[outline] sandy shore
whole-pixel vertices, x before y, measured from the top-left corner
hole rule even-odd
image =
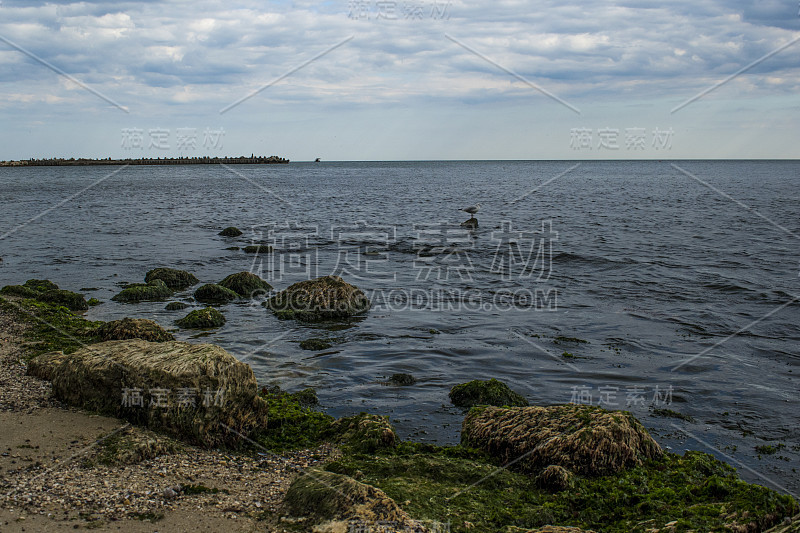
[[[336,451],[327,446],[288,454],[280,457],[264,453],[254,457],[215,450],[206,450],[180,444],[178,450],[143,460],[130,460],[123,464],[104,464],[109,443],[121,438],[176,444],[172,441],[114,418],[99,416],[64,406],[51,398],[49,383],[27,376],[21,358],[24,352],[23,327],[0,311],[0,499],[0,529],[4,532],[27,531],[63,531],[87,528],[103,531],[166,532],[205,531],[245,532],[250,531],[285,531],[279,510],[285,491],[300,470],[324,461]]]

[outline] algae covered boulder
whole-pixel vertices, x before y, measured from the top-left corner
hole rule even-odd
[[[514,408],[480,407],[470,410],[462,425],[462,444],[482,450],[504,462],[519,461],[514,465],[526,473],[536,473],[550,465],[557,465],[577,474],[588,475],[604,475],[642,464],[643,460],[660,458],[663,452],[639,421],[626,411],[609,411],[593,406],[568,404],[546,407],[526,407]]]
[[[348,528],[348,521],[359,521],[374,524],[382,522],[390,523],[400,531],[407,527],[409,531],[425,531],[414,528],[419,526],[385,493],[376,487],[359,482],[348,476],[318,469],[309,469],[295,480],[288,489],[284,502],[290,515],[297,516],[310,517],[312,522],[325,524],[314,530],[343,532],[354,531]]]
[[[170,302],[165,306],[165,310],[170,311],[176,311],[185,309],[189,307],[189,305],[183,302]]]
[[[22,298],[35,299],[39,297],[41,293],[37,291],[27,287],[23,285],[8,285],[1,288],[0,290],[0,294],[11,296],[16,296]]]
[[[341,442],[355,451],[362,453],[374,453],[376,450],[395,447],[399,441],[394,429],[387,416],[362,413],[358,415],[339,418],[331,424],[330,433],[334,441]]]
[[[37,292],[44,292],[52,290],[58,290],[59,286],[50,280],[30,279],[25,282],[23,286],[29,289],[33,290]]]
[[[523,407],[528,406],[527,400],[521,395],[513,391],[505,384],[493,378],[485,381],[481,380],[475,380],[462,384],[454,386],[451,390],[449,394],[452,403],[457,406],[464,407],[470,407],[480,405]]]
[[[140,339],[153,342],[162,342],[175,340],[173,335],[165,330],[154,321],[146,319],[135,319],[126,317],[122,319],[108,322],[91,331],[91,335],[96,337],[101,341],[133,339]]]
[[[292,318],[309,321],[348,318],[365,312],[369,309],[370,304],[364,293],[356,287],[344,281],[340,276],[326,276],[296,283],[269,299],[264,305],[275,313],[278,318]]]
[[[156,279],[144,284],[131,284],[127,286],[119,293],[111,298],[113,301],[131,303],[143,301],[163,300],[171,296],[173,291],[161,279]]]
[[[574,481],[572,473],[562,466],[556,465],[551,465],[547,467],[537,476],[536,481],[538,487],[553,492],[566,490],[574,485]]]
[[[236,227],[230,226],[232,227],[227,227],[217,234],[226,237],[237,237],[242,235],[244,233]]]
[[[391,375],[388,381],[389,384],[397,386],[407,386],[414,385],[417,381],[415,377],[409,374],[403,373],[396,373]]]
[[[164,282],[167,287],[173,290],[183,290],[200,282],[199,279],[192,274],[186,271],[169,268],[157,268],[147,272],[145,278],[146,283],[156,280],[160,280]]]
[[[186,317],[176,321],[177,326],[186,329],[198,329],[220,327],[227,322],[221,312],[211,307],[191,311]]]
[[[305,350],[315,351],[319,351],[331,348],[333,343],[325,339],[319,338],[309,338],[299,342],[299,347]]]
[[[249,272],[240,272],[228,276],[218,283],[220,286],[233,291],[243,298],[251,298],[260,294],[266,294],[274,288],[267,282],[258,276]]]
[[[89,306],[83,295],[66,290],[57,289],[55,290],[50,290],[40,293],[37,299],[43,302],[66,307],[72,311],[83,311],[88,310]]]
[[[58,351],[42,355],[30,360],[28,374],[51,380],[55,397],[71,405],[126,419],[132,422],[168,432],[190,442],[208,446],[237,443],[241,436],[266,423],[266,404],[257,396],[258,388],[252,369],[218,346],[171,341],[156,343],[136,339],[104,342],[88,346],[68,355]]]
[[[238,299],[239,295],[235,292],[220,285],[216,284],[207,284],[198,288],[193,295],[197,301],[205,303],[214,303],[218,304],[225,303]]]
[[[273,247],[268,245],[263,245],[260,244],[256,245],[249,245],[244,248],[244,252],[250,254],[270,253],[273,251]]]

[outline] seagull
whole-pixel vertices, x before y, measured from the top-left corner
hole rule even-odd
[[[461,209],[460,210],[468,213],[471,214],[471,218],[474,218],[474,215],[480,210],[481,204],[479,203],[475,203],[477,204]]]

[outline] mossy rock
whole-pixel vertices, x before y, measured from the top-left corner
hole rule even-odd
[[[236,237],[240,236],[244,233],[237,228],[232,226],[224,229],[217,234],[225,237]]]
[[[463,445],[483,450],[504,463],[516,461],[514,467],[532,475],[551,465],[557,465],[581,475],[607,475],[642,464],[643,460],[660,458],[663,453],[660,447],[636,418],[626,411],[609,411],[593,406],[568,404],[546,407],[523,407],[515,408],[477,407],[470,410],[462,425],[461,441]]]
[[[270,284],[258,276],[249,272],[240,272],[228,276],[218,283],[219,285],[233,291],[243,298],[251,298],[258,294],[265,294],[274,289]]]
[[[161,279],[156,279],[144,284],[132,284],[127,286],[119,293],[110,299],[114,301],[129,303],[134,303],[142,301],[156,301],[165,299],[171,296],[173,292]]]
[[[236,292],[217,284],[207,284],[198,288],[193,295],[198,302],[207,303],[213,303],[220,304],[233,301],[239,298],[239,296]]]
[[[234,445],[241,441],[241,436],[267,424],[266,405],[258,396],[258,386],[252,369],[218,346],[171,341],[156,343],[133,339],[96,343],[67,355],[60,352],[53,352],[36,357],[28,363],[28,374],[52,381],[54,396],[67,404],[103,414],[118,417],[155,430],[162,430],[189,442],[205,446]]]
[[[108,322],[92,331],[91,334],[97,337],[102,341],[132,339],[140,339],[153,342],[162,342],[175,340],[174,336],[170,333],[166,331],[153,320],[126,318],[121,319]]]
[[[102,302],[96,298],[90,298],[87,302],[88,306],[96,306],[101,304]]]
[[[260,396],[268,406],[268,422],[253,439],[266,449],[275,452],[296,449],[312,448],[322,443],[329,435],[333,417],[310,408],[318,403],[315,392],[311,389],[306,389],[293,393],[282,392],[278,386],[262,388]]]
[[[177,326],[186,329],[197,329],[221,327],[226,321],[221,312],[211,307],[191,311],[188,315],[181,319],[176,321]]]
[[[10,296],[14,296],[22,298],[33,299],[37,299],[42,293],[22,285],[8,285],[1,288],[0,290],[0,294]]]
[[[96,454],[93,459],[98,463],[107,466],[122,466],[136,464],[165,455],[170,455],[180,452],[183,447],[176,441],[170,438],[145,429],[131,426],[100,441]]]
[[[388,381],[391,385],[400,386],[409,386],[415,384],[417,381],[415,377],[409,374],[401,373],[396,373],[391,375]]]
[[[199,279],[192,274],[186,271],[169,268],[157,268],[147,272],[145,279],[146,284],[156,280],[160,280],[164,282],[167,287],[173,290],[183,290],[199,283]]]
[[[361,483],[348,476],[317,469],[309,469],[295,480],[288,489],[284,501],[290,515],[308,517],[315,523],[328,522],[319,529],[326,531],[347,531],[347,521],[356,520],[372,523],[388,522],[401,531],[408,524],[413,529],[412,520],[393,500],[382,491],[373,486]],[[337,526],[345,528],[337,530]]]
[[[574,481],[572,473],[562,466],[556,465],[548,465],[536,478],[537,487],[553,492],[566,490],[574,486]]]
[[[275,313],[277,317],[282,319],[291,318],[308,321],[340,319],[352,317],[366,312],[369,308],[370,304],[364,293],[356,287],[344,281],[340,276],[326,276],[296,283],[269,299],[263,304]]]
[[[351,450],[361,453],[373,453],[379,450],[395,447],[399,441],[396,433],[387,416],[364,413],[358,415],[340,418],[334,421],[330,429],[332,440],[342,443]]]
[[[511,390],[507,385],[493,378],[485,381],[481,380],[475,380],[454,386],[449,393],[450,400],[454,405],[462,407],[469,407],[481,405],[524,407],[529,405],[526,399],[521,395]]]
[[[248,245],[243,249],[245,253],[251,254],[266,253],[270,253],[273,251],[273,247],[268,245]]]
[[[88,310],[89,306],[83,295],[66,290],[57,289],[53,290],[50,290],[40,293],[37,299],[43,302],[66,307],[72,311],[83,311]]]
[[[332,343],[326,339],[316,338],[309,338],[299,342],[299,347],[305,350],[318,351],[328,349],[332,347]]]
[[[170,311],[176,311],[185,309],[191,306],[183,302],[170,302],[165,306],[165,310]]]
[[[44,292],[52,290],[57,290],[59,289],[58,285],[53,282],[49,280],[30,279],[25,282],[24,286],[35,291],[40,292]]]

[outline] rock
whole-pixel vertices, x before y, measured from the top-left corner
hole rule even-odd
[[[216,284],[207,284],[198,288],[193,295],[197,301],[205,303],[214,303],[218,304],[225,303],[238,299],[239,295],[235,292],[220,285]]]
[[[273,251],[272,246],[266,245],[248,245],[243,249],[245,253],[251,254],[264,253],[269,253]]]
[[[493,378],[487,381],[475,380],[462,384],[454,386],[451,390],[449,394],[452,403],[457,406],[464,407],[470,407],[478,405],[508,406],[517,407],[529,406],[527,400],[519,394],[513,391],[505,384]]]
[[[40,292],[44,292],[52,290],[57,290],[60,288],[55,283],[49,280],[30,279],[25,282],[24,286],[35,291]]]
[[[417,380],[412,375],[408,374],[401,373],[397,373],[392,375],[389,379],[389,383],[393,385],[400,386],[407,386],[415,384]]]
[[[91,331],[91,336],[96,336],[102,341],[132,339],[140,339],[153,342],[162,342],[175,340],[174,336],[166,331],[154,321],[145,319],[135,319],[126,317],[120,320],[116,320],[108,322]]]
[[[160,279],[155,279],[148,283],[144,284],[132,284],[127,286],[119,293],[112,298],[113,301],[132,303],[143,301],[162,300],[171,296],[173,291]]]
[[[169,487],[165,488],[163,492],[165,499],[172,499],[176,498],[178,494],[173,488]]]
[[[503,464],[517,460],[515,467],[523,472],[533,474],[550,465],[557,465],[582,475],[601,475],[610,474],[641,464],[643,460],[661,458],[663,451],[634,416],[625,411],[609,411],[593,406],[568,404],[548,407],[529,407],[511,408],[483,407],[473,408],[462,423],[461,444],[482,450],[500,459]]]
[[[211,307],[192,311],[185,317],[175,322],[178,326],[185,329],[198,329],[220,327],[227,322],[221,312]]]
[[[800,532],[800,513],[792,517],[785,517],[782,523],[770,529],[765,531],[764,533],[796,533]]]
[[[478,220],[475,218],[471,218],[461,223],[460,226],[469,229],[477,229],[478,227]]]
[[[165,310],[169,311],[173,311],[182,310],[187,308],[191,306],[183,302],[170,302],[165,306]]]
[[[135,339],[97,343],[67,355],[62,352],[53,352],[36,357],[29,362],[28,374],[52,380],[54,396],[67,404],[117,417],[174,435],[189,442],[206,446],[234,444],[240,441],[241,435],[266,424],[266,404],[257,396],[258,388],[252,369],[218,346],[207,344],[196,345],[174,341],[155,343]]]
[[[172,439],[145,429],[129,426],[129,427],[113,434],[97,443],[99,448],[96,458],[98,463],[108,466],[118,466],[135,464],[161,456],[177,453],[182,447]]]
[[[596,533],[591,530],[585,530],[575,527],[545,525],[543,527],[535,529],[525,529],[517,527],[509,528],[507,533]]]
[[[327,276],[296,283],[269,299],[264,305],[273,311],[278,318],[292,318],[311,321],[315,320],[338,319],[351,317],[366,312],[369,308],[370,304],[363,292],[356,287],[343,281],[342,277],[334,276]]]
[[[228,276],[218,283],[219,285],[233,291],[243,298],[252,298],[259,294],[264,295],[271,291],[273,288],[270,284],[258,276],[249,272],[240,272]]]
[[[2,287],[0,290],[0,294],[11,296],[16,296],[21,298],[32,299],[37,299],[41,293],[35,290],[29,288],[22,285],[10,285]]]
[[[373,486],[361,483],[347,476],[318,469],[310,469],[296,478],[287,491],[284,502],[290,514],[294,516],[309,516],[314,523],[328,521],[330,522],[314,530],[347,532],[347,521],[358,520],[374,524],[380,521],[389,522],[402,531],[403,525],[412,523],[411,518],[397,504],[381,490]],[[330,521],[340,521],[339,525]]]
[[[537,476],[536,481],[538,487],[553,492],[557,492],[565,490],[572,487],[574,483],[573,475],[568,470],[561,466],[557,465],[549,465]]]
[[[146,284],[156,280],[160,280],[164,282],[169,289],[176,290],[183,290],[196,284],[199,283],[199,279],[189,272],[170,268],[157,268],[147,272],[145,279]]]
[[[224,229],[218,234],[218,235],[226,237],[237,237],[242,235],[243,233],[242,231],[235,227],[228,227]]]
[[[37,299],[43,302],[52,304],[65,306],[72,311],[83,311],[88,310],[89,306],[83,295],[66,290],[56,289],[54,290],[50,290],[40,293]]]
[[[90,306],[95,306],[101,304],[101,301],[96,298],[91,298],[87,301],[87,305]]]
[[[339,418],[331,424],[330,432],[334,441],[343,443],[355,451],[362,453],[374,453],[377,449],[392,448],[400,441],[387,416],[361,413],[358,415]]]
[[[299,391],[290,394],[290,396],[296,400],[303,407],[309,407],[319,405],[319,401],[315,391],[313,388],[306,388]]]
[[[332,347],[332,343],[324,339],[316,338],[310,338],[305,340],[304,340],[299,343],[300,348],[307,350],[318,351],[328,349]]]

